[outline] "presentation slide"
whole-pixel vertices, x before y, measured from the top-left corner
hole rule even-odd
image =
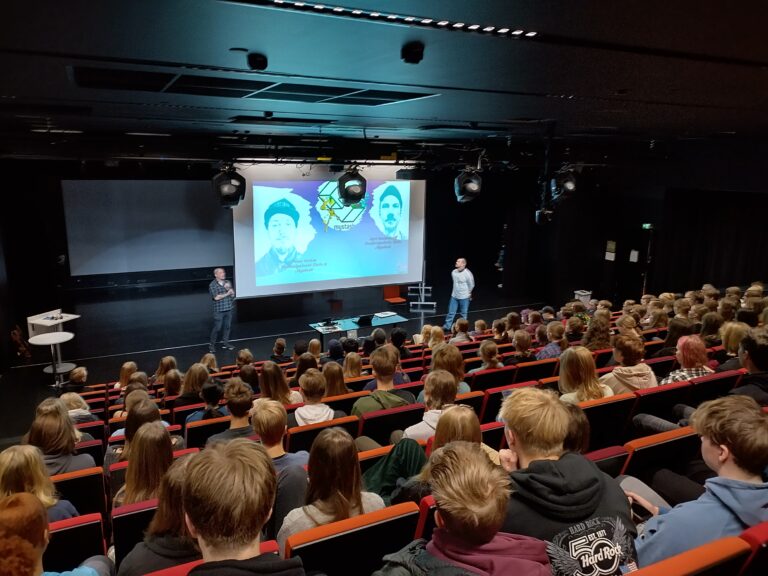
[[[424,182],[374,178],[367,176],[367,190],[365,198],[357,204],[345,206],[339,197],[336,179],[262,180],[250,182],[250,202],[243,201],[235,212],[235,279],[238,298],[420,281],[423,261],[424,199]]]

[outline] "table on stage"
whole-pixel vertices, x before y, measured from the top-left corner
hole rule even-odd
[[[349,331],[356,331],[362,327],[370,327],[374,328],[398,324],[409,320],[401,315],[384,312],[370,315],[370,322],[359,323],[360,316],[333,320],[328,324],[321,322],[309,324],[309,326],[320,334],[320,338],[323,349],[325,348],[324,336],[334,334],[345,333],[349,336]]]
[[[29,343],[34,345],[43,346],[48,345],[51,347],[52,361],[52,365],[45,367],[44,372],[53,374],[57,384],[61,384],[60,375],[69,372],[75,368],[75,364],[67,363],[62,363],[59,344],[72,340],[74,336],[73,332],[61,331],[54,331],[36,335],[29,338]]]

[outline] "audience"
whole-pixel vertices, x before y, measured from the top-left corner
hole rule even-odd
[[[498,353],[498,345],[491,339],[486,339],[479,345],[479,354],[482,360],[482,364],[477,368],[470,370],[468,374],[491,369],[499,369],[504,367],[504,364],[499,360]]]
[[[560,375],[558,383],[559,388],[562,393],[561,401],[571,403],[578,403],[615,395],[609,386],[599,381],[596,374],[596,366],[591,352],[582,346],[568,348],[560,357]]]
[[[88,454],[78,454],[75,448],[78,438],[78,434],[68,414],[67,408],[60,399],[49,398],[45,400],[38,406],[35,417],[26,436],[25,443],[37,447],[42,453],[47,472],[51,476],[76,471],[95,466],[94,458]]]
[[[676,355],[678,340],[683,336],[689,335],[693,334],[693,327],[689,320],[674,318],[669,322],[667,334],[661,349],[654,353],[652,357],[657,358]]]
[[[302,399],[300,392],[290,389],[283,372],[277,364],[271,361],[263,363],[260,382],[261,390],[261,398],[263,398],[275,400],[286,406],[301,403]]]
[[[330,362],[334,363],[343,364],[344,358],[344,351],[341,342],[335,339],[331,339],[328,344],[328,353],[320,358],[320,366],[324,365]]]
[[[515,351],[511,354],[505,355],[504,360],[504,365],[509,366],[527,362],[536,361],[536,356],[535,352],[531,347],[532,343],[530,334],[525,330],[519,329],[514,332],[513,339],[514,347]]]
[[[260,538],[262,529],[267,522],[275,502],[277,479],[270,459],[263,446],[246,439],[236,439],[227,443],[219,443],[191,457],[182,496],[186,524],[192,537],[197,540],[204,562],[190,571],[190,575],[215,576],[221,574],[279,574],[283,576],[301,576],[305,574],[300,558],[282,559],[272,554],[260,554]]]
[[[260,389],[258,372],[254,365],[250,364],[247,364],[241,367],[238,375],[243,382],[250,387],[252,393],[259,393]]]
[[[207,445],[213,444],[219,442],[226,442],[238,438],[243,438],[254,435],[254,431],[249,421],[249,412],[252,406],[252,394],[250,389],[239,377],[234,377],[228,381],[224,391],[224,398],[231,417],[229,429],[209,437],[206,444]]]
[[[75,425],[78,424],[98,421],[99,417],[89,412],[90,408],[83,398],[78,394],[74,392],[66,392],[60,397],[67,409],[69,417]]]
[[[88,373],[87,369],[83,366],[79,366],[70,371],[67,382],[63,383],[63,389],[72,392],[78,392],[82,391],[86,384]]]
[[[180,371],[176,369],[172,369],[165,374],[161,396],[166,399],[177,396],[180,394],[183,382],[183,377]],[[212,370],[209,367],[208,370]]]
[[[464,380],[465,375],[464,370],[464,360],[462,355],[458,348],[452,344],[445,344],[435,351],[434,350],[431,360],[430,371],[439,370],[444,370],[450,373],[454,377],[457,387],[457,394],[464,394],[471,391],[470,387]],[[424,391],[422,390],[419,394],[416,401],[421,403],[424,402]]]
[[[428,342],[427,347],[433,351],[441,346],[446,345],[445,336],[443,328],[439,326],[433,326],[430,332],[430,337]]]
[[[36,447],[28,445],[20,445],[7,448],[0,455],[0,498],[4,498],[15,493],[26,492],[36,496],[46,508],[48,521],[52,522],[74,517],[79,515],[74,506],[67,500],[57,498],[56,492],[46,470],[41,453]]]
[[[143,399],[134,406],[126,419],[124,435],[125,435],[125,442],[122,446],[118,444],[110,445],[105,453],[103,466],[106,475],[109,475],[109,467],[116,462],[128,460],[130,455],[133,440],[140,427],[146,423],[151,422],[161,422],[161,417],[160,412],[156,404],[147,399]]]
[[[171,465],[173,458],[173,451],[171,437],[165,428],[158,422],[151,422],[142,425],[136,433],[132,441],[130,458],[126,474],[125,484],[118,490],[113,499],[113,507],[130,504],[156,498],[159,487],[163,476]]]
[[[731,394],[743,395],[751,397],[757,401],[761,406],[768,406],[768,328],[764,327],[757,329],[751,329],[743,339],[739,349],[739,355],[742,364],[748,373],[741,377],[738,387],[732,390]]]
[[[569,346],[569,340],[564,336],[565,328],[561,323],[555,322],[550,322],[546,327],[546,331],[548,344],[536,354],[536,359],[540,360],[559,357]]]
[[[695,335],[690,336],[683,336],[678,340],[676,350],[676,358],[681,367],[673,371],[666,377],[659,382],[659,385],[664,385],[672,382],[685,381],[710,374],[714,371],[707,366],[708,359],[705,345],[699,336]]]
[[[309,455],[305,450],[294,453],[285,452],[283,439],[287,429],[287,414],[284,406],[280,403],[273,400],[256,400],[251,410],[253,428],[272,459],[273,464],[278,473],[290,466],[303,466],[307,464]]]
[[[308,353],[314,358],[315,362],[315,368],[319,368],[321,362],[322,352],[322,344],[320,340],[314,338],[309,341],[308,346]]]
[[[337,362],[329,362],[323,365],[322,373],[326,381],[326,396],[331,397],[346,394],[352,391],[347,388],[344,379],[345,377],[342,365]]]
[[[208,369],[209,374],[213,374],[219,372],[218,363],[215,354],[208,352],[201,357],[200,363],[204,365]]]
[[[244,349],[239,350],[236,357],[236,365],[238,369],[241,369],[243,366],[254,363],[254,357],[251,351],[247,348],[242,348]]]
[[[171,370],[177,369],[176,357],[170,355],[161,358],[157,368],[150,381],[151,384],[156,385],[164,384],[165,375]]]
[[[226,406],[220,406],[220,402],[223,396],[223,390],[219,382],[214,381],[210,381],[203,385],[201,393],[201,398],[206,404],[205,408],[196,411],[190,414],[186,418],[186,423],[218,418],[229,414],[228,410]]]
[[[479,319],[474,322],[474,329],[468,334],[474,339],[479,336],[483,336],[487,333],[488,327],[486,321],[482,319]]]
[[[376,389],[370,395],[359,398],[354,404],[351,411],[352,415],[359,416],[366,412],[406,405],[417,401],[410,391],[394,389],[394,376],[399,360],[396,349],[392,345],[388,344],[375,350],[371,356],[371,363],[376,383]]]
[[[364,375],[362,369],[362,360],[360,356],[357,352],[350,352],[346,354],[343,365],[343,373],[345,379],[349,379],[358,378]]]
[[[406,359],[411,358],[413,354],[410,349],[405,346],[407,337],[407,333],[404,329],[397,327],[390,332],[390,343],[398,350],[401,359]]]
[[[414,344],[421,345],[427,347],[431,334],[432,325],[428,324],[424,324],[422,327],[421,333],[412,335],[412,340]]]
[[[309,483],[306,495],[306,505],[290,512],[285,518],[278,534],[277,539],[282,554],[287,538],[296,533],[332,522],[381,509],[386,505],[378,494],[363,491],[361,473],[355,444],[349,433],[340,428],[329,428],[322,431],[315,440],[311,448],[308,467]]]
[[[448,341],[452,344],[456,344],[468,342],[472,342],[472,338],[469,334],[469,322],[464,318],[460,318],[454,323],[453,330],[454,336]]]
[[[138,370],[137,364],[132,361],[126,361],[121,367],[118,381],[114,383],[113,388],[117,390],[122,390],[128,383],[130,376]]]
[[[288,386],[292,388],[298,386],[299,380],[304,373],[311,368],[316,369],[320,367],[317,359],[313,354],[306,352],[299,357],[296,363],[296,371],[292,379],[288,382]]]
[[[285,352],[287,344],[285,338],[277,338],[275,342],[269,359],[277,364],[283,364],[292,362],[292,358],[290,356],[286,356]]]
[[[498,319],[493,321],[492,326],[492,331],[493,335],[492,340],[499,345],[501,344],[505,344],[510,342],[510,338],[506,329],[506,325],[504,319]]]
[[[430,372],[424,379],[424,401],[426,408],[422,421],[405,429],[402,437],[417,440],[426,440],[435,434],[436,427],[445,406],[455,403],[457,391],[457,385],[454,376],[445,370],[437,369]]]
[[[193,404],[198,404],[202,400],[200,395],[204,384],[209,381],[210,375],[206,366],[200,363],[194,363],[187,371],[184,376],[181,393],[174,401],[174,407],[176,408]]]
[[[600,379],[600,384],[610,387],[615,395],[658,386],[656,377],[650,366],[642,362],[645,350],[643,342],[635,338],[623,336],[617,336],[614,340],[613,356],[618,364],[610,373],[603,375]]]

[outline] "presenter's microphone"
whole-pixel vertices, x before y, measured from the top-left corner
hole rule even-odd
[[[231,283],[228,281],[227,280],[224,284],[224,288],[227,290],[230,290],[232,287]]]

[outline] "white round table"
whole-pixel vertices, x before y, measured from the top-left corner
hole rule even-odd
[[[28,339],[30,344],[41,346],[50,346],[53,361],[52,365],[45,367],[43,372],[53,374],[58,383],[60,373],[61,375],[74,369],[77,365],[70,363],[62,363],[59,344],[72,340],[74,337],[74,333],[65,331],[54,331],[33,336]]]

